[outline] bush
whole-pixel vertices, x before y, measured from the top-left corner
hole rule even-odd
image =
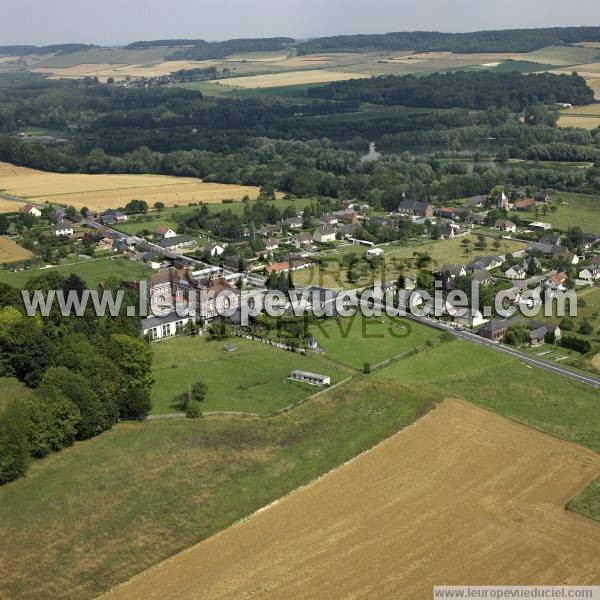
[[[594,333],[594,329],[590,322],[586,320],[584,320],[580,325],[579,329],[579,333],[583,334],[584,335],[590,335]]]
[[[371,368],[370,363],[366,362],[365,362],[363,366],[363,373],[366,374],[370,374],[371,372]]]
[[[192,401],[198,402],[202,402],[205,398],[207,393],[207,386],[202,382],[197,382],[192,386],[191,391],[191,397]]]
[[[574,321],[568,318],[564,318],[560,321],[559,325],[560,329],[564,331],[572,331],[574,328]]]
[[[555,344],[556,342],[556,336],[554,331],[548,331],[545,335],[545,343],[548,344]]]
[[[145,388],[137,387],[123,391],[120,396],[120,415],[122,419],[133,419],[146,416],[150,411],[152,407],[152,403],[148,392]]]
[[[191,402],[187,405],[186,412],[186,417],[191,419],[195,419],[201,417],[202,413],[201,408],[198,402]]]

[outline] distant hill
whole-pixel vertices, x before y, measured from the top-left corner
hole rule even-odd
[[[600,27],[572,27],[556,28],[494,30],[464,33],[420,32],[400,32],[381,34],[344,35],[311,39],[298,45],[298,53],[302,55],[323,52],[369,51],[451,51],[457,53],[496,52],[530,52],[549,46],[588,41],[600,41]]]
[[[0,46],[0,55],[9,56],[25,56],[31,54],[65,54],[100,47],[92,44],[74,43],[62,44],[41,46],[29,45],[18,45]]]

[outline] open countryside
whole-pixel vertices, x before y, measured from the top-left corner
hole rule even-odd
[[[102,597],[108,600],[142,600],[151,596],[158,598],[207,599],[245,598],[250,589],[264,598],[360,597],[424,599],[433,585],[493,584],[500,580],[505,584],[541,584],[551,580],[572,584],[595,584],[600,553],[600,526],[563,510],[565,503],[600,472],[600,457],[592,452],[550,437],[455,400],[446,400],[419,422],[318,481],[189,550],[170,559]]]
[[[41,203],[48,201],[64,205],[71,205],[77,208],[87,207],[91,210],[104,210],[123,206],[133,199],[143,199],[150,205],[158,201],[163,202],[165,206],[186,205],[193,202],[218,203],[225,199],[240,200],[247,195],[255,199],[259,192],[257,187],[203,182],[197,179],[157,175],[108,175],[66,174],[37,171],[29,169],[20,170],[15,174],[11,174],[9,167],[0,167],[0,190],[8,194]]]

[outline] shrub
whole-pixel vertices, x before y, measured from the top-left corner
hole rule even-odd
[[[192,401],[199,402],[203,401],[205,399],[207,391],[207,386],[202,382],[197,382],[192,386],[191,391],[191,397]]]
[[[589,335],[594,333],[594,329],[592,325],[589,321],[585,320],[580,324],[579,330],[579,334],[580,333],[584,335]]]
[[[145,388],[137,387],[123,391],[120,397],[120,415],[122,419],[132,419],[146,416],[150,411],[152,407],[152,403],[148,392]]]
[[[198,418],[202,416],[202,412],[200,406],[198,402],[191,402],[187,404],[186,413],[186,418],[194,419]]]
[[[363,373],[366,374],[370,374],[371,372],[371,368],[370,363],[366,362],[365,362],[363,366]]]
[[[568,318],[564,318],[560,321],[559,325],[560,329],[564,331],[572,331],[574,328],[574,324],[572,320]]]

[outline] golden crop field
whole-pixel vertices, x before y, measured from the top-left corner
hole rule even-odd
[[[587,83],[590,88],[594,90],[595,94],[595,98],[600,101],[600,77],[596,78],[586,78]]]
[[[30,251],[23,248],[7,237],[0,236],[0,264],[3,264],[19,262],[31,259],[33,255]]]
[[[231,184],[205,183],[198,179],[157,175],[97,175],[49,173],[0,163],[0,189],[11,195],[22,197],[38,203],[48,201],[58,204],[74,206],[80,208],[85,206],[92,210],[103,210],[123,206],[133,199],[145,200],[150,206],[158,201],[164,202],[165,206],[184,205],[194,202],[218,203],[225,199],[241,200],[245,195],[256,198],[260,192],[258,187]]]
[[[600,456],[592,451],[551,437],[458,400],[447,400],[422,419],[366,453],[228,529],[146,571],[103,596],[104,600],[189,599],[219,600],[258,597],[262,599],[363,598],[429,599],[434,585],[596,584],[600,559],[600,524],[564,510],[564,505],[600,472]]]
[[[231,87],[247,89],[252,88],[269,88],[286,86],[329,82],[363,78],[369,78],[371,75],[364,73],[347,73],[339,71],[317,70],[306,70],[304,71],[295,71],[222,79],[215,81],[213,85],[220,85]]]
[[[110,76],[116,80],[122,80],[128,77],[153,77],[165,75],[178,71],[199,68],[205,68],[219,63],[215,61],[198,61],[182,60],[180,61],[166,61],[148,65],[134,64],[130,65],[124,64],[112,64],[108,63],[100,64],[83,64],[67,67],[43,67],[31,69],[35,72],[52,75],[52,78],[65,78],[78,79],[87,76],[97,76],[104,83]]]
[[[577,127],[587,129],[594,129],[600,125],[600,103],[583,106],[577,106],[571,109],[561,111],[561,115],[557,124],[562,127]]]
[[[8,200],[0,197],[0,213],[9,213],[18,211],[20,207],[24,205],[24,202],[13,200]]]

